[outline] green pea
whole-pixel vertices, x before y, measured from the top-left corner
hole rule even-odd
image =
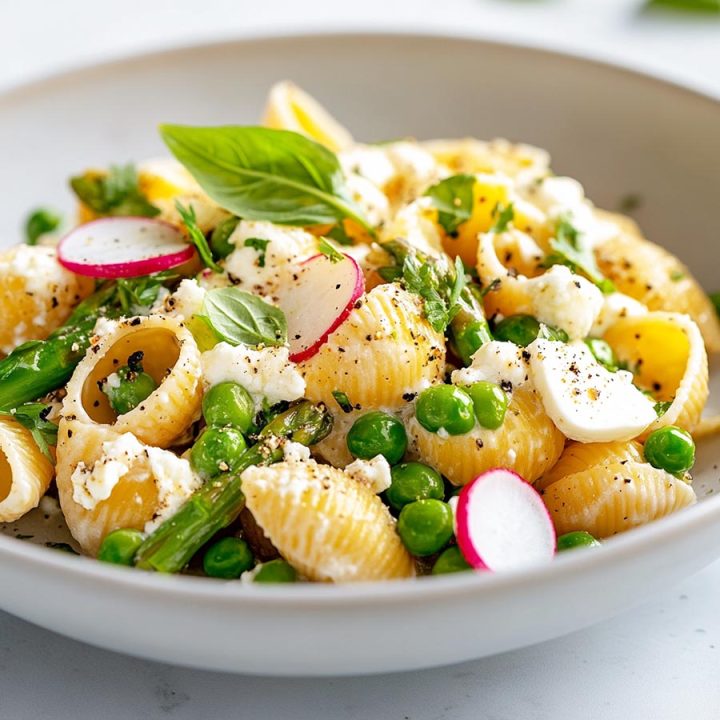
[[[436,499],[424,499],[407,504],[400,513],[397,525],[397,530],[404,545],[413,554],[419,556],[431,555],[441,550],[453,536],[453,513],[451,507],[446,503]]]
[[[585,339],[585,343],[590,350],[592,354],[598,362],[609,370],[613,372],[618,370],[618,361],[612,348],[607,342],[599,338],[594,338],[590,337]]]
[[[397,510],[401,510],[406,504],[422,499],[431,498],[443,500],[445,494],[443,481],[441,475],[431,467],[419,462],[411,462],[395,465],[391,471],[391,484],[385,494],[388,503]]]
[[[26,244],[31,245],[36,245],[39,238],[43,235],[57,229],[62,222],[62,218],[55,212],[44,208],[40,208],[32,212],[27,218],[25,225]]]
[[[226,537],[210,545],[203,557],[203,568],[206,574],[210,577],[225,579],[235,579],[240,577],[243,572],[251,569],[254,565],[254,557],[246,541],[236,537]]]
[[[498,385],[484,381],[479,381],[464,389],[472,400],[476,419],[483,428],[496,429],[502,425],[509,402],[508,394]]]
[[[433,575],[445,574],[470,570],[473,568],[467,563],[458,546],[454,545],[443,551],[437,559],[431,571]]]
[[[602,544],[589,533],[585,531],[575,531],[561,535],[557,539],[557,548],[558,552],[564,551],[580,547],[596,547]]]
[[[469,395],[462,389],[452,385],[438,385],[426,389],[420,393],[416,402],[415,412],[418,422],[427,430],[431,432],[437,432],[443,428],[449,435],[459,435],[469,432],[473,429],[475,422],[473,403]]]
[[[144,534],[138,530],[129,528],[115,530],[106,535],[100,547],[97,557],[101,561],[119,565],[132,566],[134,563],[134,557],[145,538]]]
[[[297,581],[297,572],[287,562],[281,559],[277,559],[262,564],[254,576],[253,581],[259,583],[291,583]]]
[[[382,454],[391,465],[400,461],[405,453],[407,446],[407,437],[405,429],[401,421],[393,415],[380,411],[372,411],[361,416],[354,422],[347,435],[346,441],[348,449],[355,458],[370,459]]]
[[[495,339],[512,342],[524,348],[538,338],[567,342],[569,337],[563,330],[540,323],[535,317],[529,315],[517,314],[505,318],[496,325],[493,332]]]
[[[191,450],[190,459],[192,467],[202,476],[209,478],[215,477],[223,472],[230,471],[237,467],[240,459],[247,448],[244,436],[238,429],[230,427],[207,427],[197,439]]]
[[[118,377],[118,383],[112,385],[108,382],[103,383],[102,390],[107,396],[111,407],[120,415],[130,412],[139,405],[158,387],[151,375],[142,370],[142,366],[139,361],[131,362],[134,356],[130,356],[128,365],[120,368],[115,372]],[[142,356],[141,352],[136,354]]]
[[[646,441],[644,447],[644,453],[646,461],[655,467],[673,474],[685,473],[693,466],[695,458],[695,444],[690,434],[681,428],[674,426],[667,426],[651,432]]]
[[[209,245],[214,257],[222,259],[225,258],[235,250],[235,246],[228,241],[235,230],[240,220],[238,217],[229,217],[218,224],[213,230],[210,236]]]
[[[223,382],[212,387],[203,397],[202,410],[205,421],[209,425],[223,426],[228,425],[236,427],[246,433],[253,424],[255,412],[253,399],[244,387],[237,383],[231,382]]]

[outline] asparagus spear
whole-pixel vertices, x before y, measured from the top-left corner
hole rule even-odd
[[[465,365],[469,364],[474,353],[482,344],[493,339],[484,312],[479,289],[473,285],[465,284],[460,291],[456,304],[458,309],[451,318],[447,330],[448,336],[454,352]],[[387,279],[403,279],[406,258],[413,256],[419,263],[432,265],[433,271],[429,276],[436,287],[429,289],[436,294],[450,296],[456,280],[456,274],[450,263],[443,262],[443,258],[431,258],[402,240],[393,240],[382,244],[383,248],[392,256],[396,263],[395,267],[381,269],[381,274]]]
[[[245,502],[241,487],[241,476],[244,470],[253,465],[268,465],[283,459],[283,449],[277,445],[277,438],[287,438],[305,445],[311,445],[326,437],[332,427],[332,417],[324,406],[316,406],[307,401],[302,401],[274,419],[259,433],[257,443],[245,451],[236,470],[209,481],[195,492],[177,513],[160,525],[141,545],[135,557],[135,565],[143,569],[169,573],[181,571],[196,552],[213,536],[234,521],[243,509]]]

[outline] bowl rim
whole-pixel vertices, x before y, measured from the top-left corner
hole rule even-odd
[[[96,580],[110,586],[162,597],[202,600],[208,602],[294,608],[361,604],[423,602],[452,594],[462,596],[479,592],[500,594],[535,583],[555,583],[567,577],[602,570],[639,553],[662,552],[662,543],[672,544],[690,531],[702,529],[720,522],[720,496],[712,496],[680,512],[605,541],[603,547],[593,552],[561,554],[549,564],[501,573],[467,573],[402,580],[338,584],[301,583],[289,586],[256,585],[235,581],[221,581],[191,576],[169,576],[104,564],[94,559],[74,556],[0,534],[0,558],[24,562],[40,571],[61,572],[67,581]],[[639,62],[610,60],[601,54],[570,49],[555,50],[542,43],[500,39],[471,33],[442,29],[434,32],[403,25],[400,29],[333,29],[270,32],[262,30],[245,35],[195,42],[178,42],[161,49],[122,53],[97,63],[85,61],[0,89],[0,103],[22,101],[23,95],[41,92],[48,85],[105,73],[124,66],[146,63],[188,53],[201,53],[218,48],[298,41],[310,42],[337,39],[350,41],[383,40],[465,43],[488,46],[495,49],[544,56],[634,78],[709,103],[720,112],[720,93],[674,78],[660,70],[643,67]]]

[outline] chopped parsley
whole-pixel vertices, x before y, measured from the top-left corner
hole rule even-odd
[[[54,231],[61,225],[62,219],[60,215],[53,211],[43,208],[39,208],[32,212],[26,219],[25,228],[26,244],[31,245],[36,245],[39,238],[43,235]]]
[[[319,251],[329,259],[333,263],[339,262],[345,259],[345,255],[337,250],[331,243],[324,238],[321,238],[318,247]]]
[[[429,188],[425,193],[431,200],[433,205],[438,211],[438,222],[449,235],[456,235],[460,225],[470,219],[473,207],[473,190],[476,180],[474,176],[467,174],[458,174],[445,179]]]
[[[354,408],[347,395],[347,394],[341,391],[335,390],[332,394],[338,405],[344,413],[348,413],[352,412]]]
[[[654,405],[654,409],[658,417],[660,417],[666,413],[672,404],[672,401],[665,401],[663,402],[658,402]]]
[[[257,263],[259,267],[265,267],[266,259],[266,249],[270,242],[270,240],[252,237],[245,239],[244,246],[252,248],[256,250],[258,254],[258,261]]]
[[[47,419],[51,407],[42,403],[26,403],[7,412],[2,410],[2,414],[9,415],[29,431],[41,452],[52,462],[54,461],[49,448],[57,444],[57,425]]]
[[[493,210],[492,217],[496,220],[490,231],[494,233],[499,234],[507,231],[510,223],[514,221],[515,216],[513,203],[509,203],[506,207],[499,203],[498,203]]]

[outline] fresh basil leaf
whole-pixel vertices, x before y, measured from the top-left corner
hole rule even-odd
[[[19,422],[22,426],[29,430],[37,446],[46,457],[54,463],[54,460],[50,451],[50,446],[56,446],[58,428],[56,424],[47,420],[47,416],[50,410],[50,406],[40,403],[27,403],[2,414],[9,415]]]
[[[473,206],[473,190],[476,180],[474,176],[467,174],[459,174],[445,179],[429,188],[425,193],[431,200],[434,207],[438,209],[438,222],[450,236],[456,234],[459,226],[471,218]]]
[[[615,291],[615,286],[611,281],[603,276],[598,267],[592,250],[583,244],[580,232],[572,224],[568,216],[561,216],[557,221],[555,237],[550,240],[550,244],[553,251],[543,262],[546,267],[558,264],[565,265],[575,272],[583,274],[600,289],[603,293],[608,294]]]
[[[39,238],[43,235],[51,232],[55,230],[60,226],[62,219],[60,215],[53,211],[45,208],[38,208],[29,215],[26,220],[25,227],[26,244],[31,245],[36,245]]]
[[[513,203],[509,203],[506,207],[500,203],[498,203],[493,210],[492,216],[497,219],[495,223],[489,231],[498,234],[506,232],[510,224],[514,219],[515,216]]]
[[[333,224],[349,217],[374,235],[373,230],[349,195],[337,157],[325,147],[299,134],[290,131],[248,126],[200,127],[161,125],[160,134],[172,153],[186,167],[212,199],[229,211],[246,219],[271,221],[280,224],[300,225]]]
[[[338,405],[344,413],[349,413],[353,411],[353,406],[348,397],[346,393],[336,390],[331,393],[332,394]]]
[[[333,264],[341,261],[345,259],[345,255],[337,250],[334,246],[325,239],[321,238],[318,245],[318,250],[330,260]]]
[[[287,341],[287,324],[283,311],[265,302],[261,298],[233,287],[209,290],[205,297],[201,314],[221,339],[232,345],[242,344],[251,346],[266,345],[284,345]]]
[[[269,245],[270,241],[266,239],[256,238],[247,238],[244,242],[244,247],[250,247],[256,250],[258,254],[258,267],[265,267],[266,253],[267,246]]]
[[[89,171],[82,175],[71,178],[70,183],[72,189],[78,198],[91,210],[98,215],[105,216],[138,216],[153,217],[161,212],[158,208],[151,204],[140,190],[136,171],[132,163],[124,166],[112,166],[107,174]]]
[[[222,272],[222,268],[213,259],[207,239],[197,224],[195,211],[192,205],[185,207],[176,199],[175,206],[179,214],[188,233],[189,238],[196,249],[200,258],[204,265],[217,273]]]

